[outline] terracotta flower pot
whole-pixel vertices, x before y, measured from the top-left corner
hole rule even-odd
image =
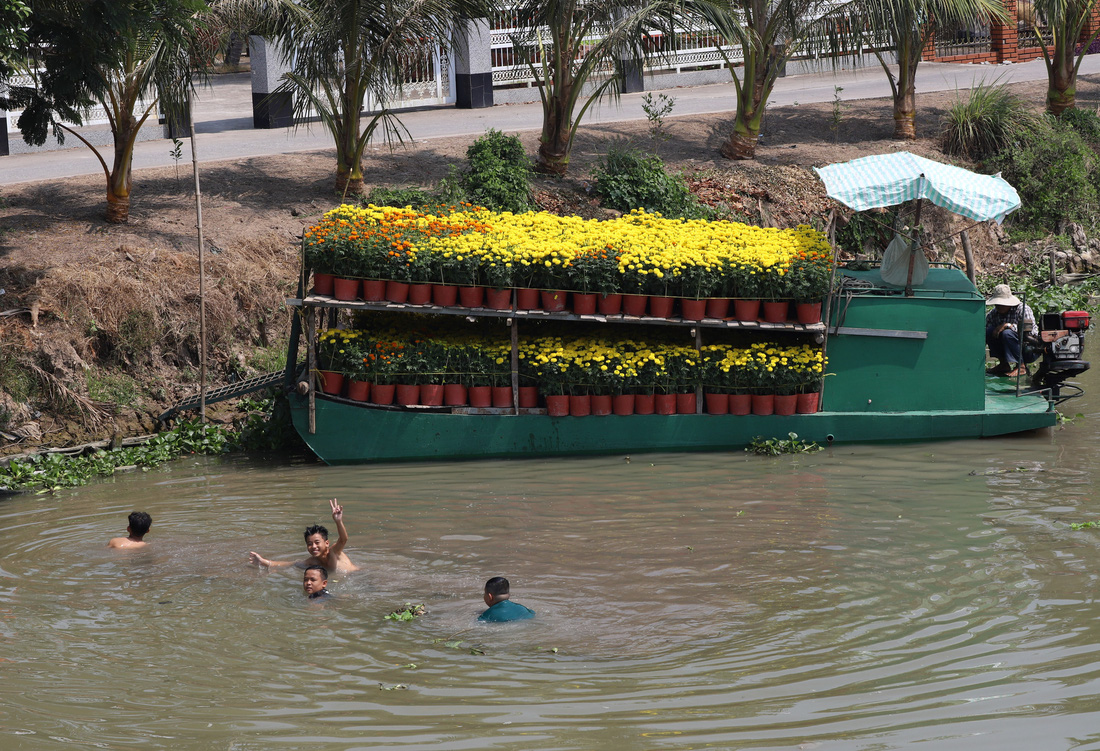
[[[510,386],[493,386],[491,389],[491,403],[494,408],[513,408],[512,391]]]
[[[443,403],[447,406],[466,406],[468,403],[467,389],[465,385],[456,383],[449,383],[444,385],[444,392]]]
[[[597,307],[597,294],[572,293],[572,310],[574,314],[581,315],[588,315],[595,314]]]
[[[336,278],[333,282],[333,297],[338,300],[347,301],[356,300],[359,296],[360,284],[360,280],[354,279]]]
[[[540,310],[540,290],[531,288],[517,288],[517,309],[524,310]]]
[[[706,413],[714,415],[727,415],[729,412],[729,395],[722,393],[705,393]]]
[[[386,282],[383,280],[363,280],[363,291],[362,296],[364,301],[371,302],[380,302],[386,300]]]
[[[621,416],[627,416],[635,414],[635,407],[636,395],[632,394],[618,394],[613,397],[612,404],[612,409],[614,415]]]
[[[328,273],[314,273],[313,278],[314,285],[313,292],[318,295],[331,296],[334,290],[334,283],[335,275]]]
[[[386,284],[385,299],[394,303],[403,303],[407,302],[410,285],[408,283],[389,280]]]
[[[696,414],[696,395],[693,393],[678,393],[676,396],[676,412],[679,414]]]
[[[463,307],[472,308],[484,307],[485,297],[485,288],[477,286],[463,286],[458,289],[459,302]]]
[[[634,394],[634,414],[641,415],[651,415],[655,413],[655,395],[651,393],[649,394]]]
[[[633,316],[641,316],[645,315],[647,300],[647,296],[643,295],[628,294],[630,295],[622,295],[622,310],[623,314]]]
[[[706,300],[706,317],[710,318],[721,319],[726,318],[729,313],[730,300],[727,298],[711,298]]]
[[[434,304],[443,307],[452,307],[456,305],[458,292],[458,288],[454,285],[434,284],[432,287],[432,296]]]
[[[570,397],[567,395],[547,395],[545,399],[547,407],[547,415],[554,417],[568,416],[569,412]]]
[[[404,406],[410,406],[420,404],[420,386],[416,384],[397,384],[395,392],[395,400],[397,404]]]
[[[654,399],[655,413],[661,415],[669,415],[676,414],[677,400],[675,394],[655,394]]]
[[[621,313],[622,301],[622,294],[606,294],[598,296],[597,307],[599,313],[605,315],[618,315]]]
[[[734,311],[734,316],[738,321],[754,322],[758,320],[759,316],[761,300],[751,300],[733,299]]]
[[[344,375],[340,372],[324,370],[318,370],[318,383],[323,393],[334,395],[340,395],[344,382]]]
[[[592,414],[598,416],[607,416],[611,414],[613,409],[613,400],[611,395],[593,395],[591,398],[591,406]]]
[[[511,310],[511,304],[512,292],[511,288],[495,289],[486,289],[485,295],[486,299],[486,307],[497,310]]]
[[[731,394],[729,397],[729,414],[742,416],[751,414],[752,410],[752,396],[749,394]]]
[[[490,407],[492,403],[491,387],[487,386],[472,386],[467,389],[470,407],[477,407],[481,408]]]
[[[762,303],[763,311],[763,321],[771,323],[783,323],[787,321],[789,309],[789,301],[765,301]]]
[[[802,324],[811,324],[821,322],[822,307],[822,303],[818,302],[816,303],[796,303],[795,308],[797,321]]]
[[[698,321],[706,317],[707,300],[691,299],[684,298],[680,302],[681,304],[682,318],[686,320],[693,320]]]
[[[590,395],[571,395],[569,399],[569,415],[577,417],[591,415],[592,403],[592,399]]]
[[[420,404],[427,406],[442,406],[444,401],[444,384],[422,384],[420,387]]]
[[[560,290],[542,290],[540,293],[541,303],[544,310],[556,312],[565,310],[567,298],[567,292]]]
[[[814,392],[810,393],[805,393],[797,395],[797,403],[796,410],[798,414],[813,414],[818,411],[820,403],[820,392]]]
[[[538,404],[538,390],[537,386],[519,386],[519,407],[527,409],[536,408]]]
[[[648,303],[649,314],[653,317],[669,319],[672,315],[674,304],[674,298],[665,296],[650,296]]]
[[[409,304],[424,305],[430,304],[432,297],[432,285],[428,284],[411,284],[409,288],[408,297]]]
[[[368,381],[350,380],[347,386],[347,398],[351,400],[363,402],[369,401],[371,385]]]
[[[788,395],[776,395],[774,402],[774,414],[779,415],[787,416],[795,414],[797,407],[797,394],[790,394]]]
[[[775,398],[775,394],[752,394],[752,414],[757,415],[770,415],[774,414]]]
[[[388,405],[394,402],[396,387],[394,384],[373,384],[371,391],[371,402],[375,404]]]

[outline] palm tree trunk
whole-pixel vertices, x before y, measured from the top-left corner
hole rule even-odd
[[[899,140],[916,140],[915,121],[915,72],[919,58],[921,46],[917,45],[906,45],[899,48],[899,69],[896,93],[893,99],[893,114],[895,122],[894,137]]]
[[[1073,49],[1071,45],[1064,45],[1058,39],[1053,55],[1053,60],[1049,70],[1049,81],[1047,95],[1047,111],[1056,116],[1060,116],[1065,110],[1075,108],[1076,104],[1075,98],[1076,78],[1072,53]]]
[[[770,48],[765,48],[763,60],[746,61],[745,76],[753,76],[751,92],[747,97],[741,97],[738,102],[733,132],[721,146],[720,153],[728,159],[743,160],[754,159],[767,97],[770,92],[766,79],[768,72],[767,59],[766,55],[770,53]],[[750,82],[746,79],[746,89]],[[751,53],[758,56],[762,53]]]
[[[553,86],[553,92],[546,94],[550,100],[544,111],[544,120],[535,169],[541,173],[561,176],[566,174],[570,159],[570,141],[569,136],[572,125],[570,115],[566,106],[572,94],[572,81],[560,86]]]
[[[137,121],[133,116],[128,114],[119,119],[114,137],[114,151],[112,167],[108,178],[106,222],[119,224],[128,223],[132,182],[132,147],[137,135]]]
[[[336,141],[337,149],[337,166],[335,182],[335,191],[342,195],[363,193],[363,177],[361,161],[358,157],[357,145],[361,123],[360,113],[361,102],[355,93],[358,89],[355,79],[349,78],[345,83],[345,88],[342,100],[343,114],[339,117],[337,129],[339,136]]]

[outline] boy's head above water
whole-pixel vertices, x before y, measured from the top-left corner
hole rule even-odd
[[[313,525],[306,528],[304,535],[305,542],[308,553],[315,558],[322,558],[328,554],[330,546],[328,539],[328,531],[323,525]]]
[[[308,596],[320,593],[327,587],[327,579],[328,573],[324,566],[317,565],[311,565],[306,568],[303,575],[303,591]]]
[[[140,538],[144,536],[149,530],[152,522],[151,517],[147,512],[135,511],[128,515],[128,525],[129,533],[135,537]]]
[[[503,577],[498,576],[490,579],[486,582],[484,590],[484,600],[487,605],[491,606],[495,603],[510,599],[510,585],[507,579]]]

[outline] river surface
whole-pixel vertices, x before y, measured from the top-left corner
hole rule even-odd
[[[0,498],[0,749],[508,749],[1042,749],[1100,749],[1100,630],[1095,596],[1100,565],[1100,529],[1071,530],[1070,523],[1100,519],[1096,491],[1100,460],[1100,380],[1094,371],[1081,378],[1091,393],[1065,409],[1087,415],[1066,427],[1024,437],[910,445],[834,447],[813,455],[768,458],[732,453],[349,467],[237,458],[188,459],[70,491]],[[331,600],[306,603],[298,569],[262,571],[247,564],[248,550],[287,560],[304,558],[303,527],[330,521],[327,498],[343,501],[352,558],[364,571],[330,580]],[[514,598],[539,613],[525,624],[478,624],[482,584],[493,574],[510,578]],[[154,518],[148,550],[108,551],[107,538],[125,534],[126,514],[146,509]],[[426,604],[428,613],[411,623],[383,619],[406,602]]]

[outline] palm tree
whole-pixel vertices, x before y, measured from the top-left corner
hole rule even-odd
[[[767,102],[777,79],[791,57],[807,48],[832,44],[830,59],[840,61],[842,39],[829,31],[842,23],[852,3],[837,3],[833,0],[726,0],[722,4],[692,3],[690,10],[712,28],[724,44],[741,47],[743,58],[741,73],[727,55],[726,61],[735,85],[736,101],[734,129],[720,149],[723,156],[733,159],[753,159]]]
[[[489,11],[485,0],[395,0],[389,3],[376,0],[303,0],[298,4],[311,20],[292,24],[273,36],[292,56],[292,70],[279,90],[293,94],[296,119],[301,120],[316,114],[334,139],[337,159],[335,187],[339,193],[357,193],[363,190],[362,153],[380,125],[388,138],[400,138],[399,121],[385,108],[363,121],[362,111],[368,91],[377,102],[385,102],[400,85],[408,56],[421,52],[424,46],[445,40],[461,17],[485,17]]]
[[[513,37],[513,48],[517,56],[526,63],[538,85],[543,111],[543,122],[535,168],[540,172],[561,175],[567,171],[573,144],[580,122],[591,106],[607,95],[617,96],[621,90],[620,66],[625,60],[640,65],[647,38],[653,30],[673,35],[673,12],[680,4],[672,0],[523,0],[514,10],[527,32]]]
[[[1077,76],[1084,54],[1076,55],[1076,45],[1090,16],[1097,5],[1097,0],[1035,0],[1028,19],[1034,28],[1036,18],[1044,18],[1048,23],[1053,39],[1053,48],[1048,47],[1041,34],[1035,34],[1039,39],[1048,76],[1047,110],[1056,116],[1076,106],[1075,92]],[[1100,27],[1082,43],[1082,49],[1087,49],[1100,33]]]
[[[935,33],[948,31],[973,22],[977,19],[1006,18],[1001,0],[865,0],[859,12],[865,23],[852,26],[853,38],[858,40],[864,32],[887,34],[896,51],[897,73],[892,69],[877,46],[872,47],[874,55],[886,73],[891,87],[895,125],[894,137],[903,140],[916,139],[915,118],[915,74],[925,46]]]

